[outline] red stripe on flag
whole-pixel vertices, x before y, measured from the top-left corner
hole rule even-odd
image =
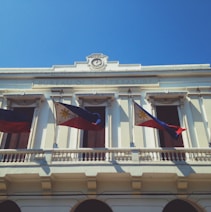
[[[0,130],[1,132],[12,133],[30,132],[30,130],[31,124],[28,122],[9,122],[2,120],[0,120]]]
[[[76,117],[76,118],[71,119],[65,122],[59,125],[72,127],[85,130],[101,130],[102,128],[101,126],[93,124],[93,123],[87,121],[80,117]]]

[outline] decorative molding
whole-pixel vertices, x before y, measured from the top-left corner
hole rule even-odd
[[[186,190],[188,187],[188,182],[186,181],[178,181],[177,184],[177,189],[180,190]]]
[[[187,95],[187,92],[150,92],[146,94],[146,99],[153,105],[159,105],[157,104],[164,105],[168,105],[172,104],[179,105],[183,105]]]
[[[88,177],[87,180],[87,187],[89,195],[90,193],[94,193],[92,194],[96,193],[97,187],[97,182],[96,177]]]
[[[38,106],[40,102],[44,100],[45,98],[43,94],[6,94],[8,95],[4,95],[4,97],[7,101],[7,105],[10,106],[12,105],[10,104],[13,104],[19,106],[34,106],[34,107]]]
[[[97,93],[95,94],[91,93],[88,93],[84,94],[77,94],[75,95],[77,100],[81,106],[83,103],[87,103],[93,105],[99,105],[107,103],[105,104],[111,104],[111,103],[115,98],[115,94],[113,93]]]
[[[142,183],[139,177],[133,177],[131,181],[131,186],[133,190],[141,190],[142,186]]]
[[[63,88],[78,87],[85,87],[87,88],[89,86],[94,87],[98,87],[103,86],[103,87],[107,86],[111,86],[111,85],[116,87],[123,86],[138,86],[136,87],[145,86],[157,86],[159,85],[159,81],[156,77],[146,78],[132,77],[128,78],[122,77],[115,78],[111,76],[107,77],[97,78],[74,78],[68,79],[70,78],[64,79],[38,79],[34,80],[33,84],[33,88],[35,89],[42,88],[51,88],[53,87],[54,89],[63,87]]]
[[[7,188],[7,184],[5,180],[4,179],[0,179],[0,194],[2,192],[6,192]]]
[[[51,191],[52,187],[52,185],[51,178],[49,177],[41,177],[41,184],[43,191],[47,192],[45,191]]]

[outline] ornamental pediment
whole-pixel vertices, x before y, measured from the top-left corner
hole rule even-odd
[[[115,71],[115,72],[122,71],[137,71],[141,70],[141,65],[139,64],[119,64],[119,61],[109,61],[107,56],[101,53],[94,53],[86,57],[86,61],[79,61],[74,63],[74,65],[57,65],[53,66],[53,71],[56,72],[94,72]]]

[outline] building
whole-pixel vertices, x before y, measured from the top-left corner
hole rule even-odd
[[[83,62],[77,62],[73,65],[59,65],[48,68],[0,68],[0,104],[1,108],[24,112],[27,116],[31,116],[31,131],[27,133],[0,133],[0,211],[18,211],[25,212],[48,211],[73,212],[94,211],[98,210],[102,212],[133,212],[142,211],[147,212],[191,211],[211,211],[211,151],[209,147],[211,140],[211,69],[209,64],[143,66],[135,64],[120,64],[116,61],[109,61],[107,56],[102,54],[92,54]],[[101,114],[105,127],[99,131],[89,131],[63,126],[56,125],[56,117],[54,101],[79,106]],[[186,129],[177,139],[173,139],[168,133],[153,128],[134,125],[134,101],[154,116],[167,123],[180,126]]]

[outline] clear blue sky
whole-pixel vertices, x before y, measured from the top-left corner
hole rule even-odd
[[[0,67],[50,67],[54,65],[68,64],[72,64],[76,61],[85,61],[87,56],[93,53],[102,53],[109,56],[109,60],[114,61],[118,61],[123,64],[132,63],[146,65],[181,64],[211,63],[211,0],[0,0]]]

